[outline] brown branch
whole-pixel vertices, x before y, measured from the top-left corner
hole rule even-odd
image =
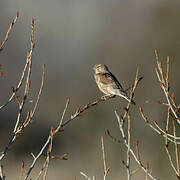
[[[45,64],[43,64],[43,68],[42,75],[41,84],[38,95],[37,94],[37,99],[31,114],[31,119],[33,117],[39,103],[41,94],[42,94],[42,90],[44,85],[45,71]]]
[[[14,86],[12,90],[13,91],[12,94],[7,101],[0,106],[0,110],[1,110],[5,107],[15,98],[16,98],[16,94],[18,90],[19,90],[22,85],[24,78],[26,70],[28,66],[29,63],[26,59],[26,61],[22,74],[17,86]]]
[[[130,103],[129,101],[125,109],[126,110],[123,116],[122,115],[123,121],[124,123],[124,119],[128,117],[128,114],[130,107],[132,99],[133,99],[134,93],[139,83],[143,78],[143,77],[138,78],[139,71],[139,67],[138,66],[136,73],[135,80],[133,85],[130,89]]]
[[[111,135],[109,130],[107,128],[106,133],[113,141],[117,143],[121,143],[121,141],[120,140],[116,138]]]
[[[178,140],[180,139],[180,137],[173,137],[175,136],[168,133],[162,129],[160,127],[157,122],[157,121],[154,120],[153,122],[156,127],[166,136],[167,134],[167,136],[172,138]],[[174,141],[170,141],[174,143],[176,142]],[[180,144],[180,142],[177,143]]]
[[[2,105],[1,104],[0,109],[4,108],[6,106],[12,101],[15,96],[17,92],[21,86],[23,82],[25,74],[27,67],[29,67],[28,70],[28,74],[27,76],[26,83],[25,87],[23,100],[20,106],[19,111],[20,112],[21,112],[23,107],[29,91],[30,85],[30,78],[31,72],[32,60],[31,62],[33,50],[35,46],[34,43],[34,20],[32,17],[31,22],[31,27],[30,44],[30,49],[31,50],[27,51],[26,63],[19,82],[17,86],[18,87],[13,87],[13,92],[9,99]],[[14,130],[16,130],[19,122],[19,121],[18,119]],[[19,112],[19,119],[21,115]]]
[[[12,28],[16,22],[19,16],[19,12],[17,12],[15,17],[12,21],[9,26],[5,37],[3,41],[1,42],[0,43],[0,51],[2,51],[4,47],[6,42],[7,42],[9,38],[9,34],[10,34]]]
[[[4,149],[4,150],[0,156],[0,161],[2,161],[2,160],[6,154],[10,146],[14,141],[15,140],[18,127],[22,111],[23,108],[27,97],[28,95],[29,90],[30,86],[30,78],[32,65],[31,63],[31,59],[34,46],[33,38],[34,30],[34,21],[32,18],[31,23],[31,30],[30,47],[31,45],[30,50],[27,54],[27,59],[26,59],[28,67],[28,71],[27,75],[25,88],[24,93],[23,99],[21,103],[20,102],[19,110],[16,122],[14,129],[13,134],[10,139],[8,143]],[[24,79],[24,76],[23,77]],[[21,81],[20,82],[21,84]]]
[[[69,154],[70,153],[65,153],[61,156],[57,156],[51,155],[51,159],[56,159],[65,160],[69,159],[67,158]]]
[[[9,148],[15,140],[22,132],[23,129],[31,123],[36,110],[40,99],[40,95],[41,95],[44,82],[45,66],[46,65],[43,65],[43,69],[42,76],[41,84],[39,92],[33,110],[27,112],[27,115],[24,121],[21,126],[20,124],[20,120],[23,108],[27,99],[30,88],[30,80],[32,65],[32,60],[31,62],[32,57],[32,53],[34,48],[34,21],[32,18],[31,23],[31,28],[30,45],[30,49],[27,53],[26,63],[20,80],[18,86],[13,88],[13,93],[9,100],[4,105],[0,107],[0,109],[4,107],[14,98],[16,99],[19,107],[19,110],[16,123],[14,129],[13,134],[8,142],[0,156],[0,163],[5,156],[8,151]],[[17,91],[21,86],[24,79],[25,73],[27,68],[28,68],[27,73],[26,81],[23,98],[21,102],[19,98],[19,97],[15,96]],[[22,174],[20,178],[21,180],[22,178]]]
[[[179,164],[179,159],[178,152],[178,148],[176,140],[176,138],[174,138],[175,144],[174,142],[175,150],[176,163],[176,167],[179,178],[180,177],[180,173]],[[175,123],[173,120],[172,123],[174,133],[174,137],[176,137],[176,128]]]
[[[139,145],[139,141],[137,139],[136,142],[136,154],[137,158],[141,165],[142,167],[143,165],[141,161],[139,150],[138,145]]]
[[[116,110],[115,112],[118,122],[120,131],[122,134],[123,139],[127,145],[127,159],[126,163],[127,175],[128,180],[130,180],[131,176],[130,167],[130,148],[131,150],[130,143],[131,135],[130,131],[131,125],[129,124],[131,124],[129,112],[130,107],[132,99],[133,99],[134,93],[137,87],[137,86],[142,79],[142,77],[140,78],[138,78],[139,71],[139,67],[138,66],[136,73],[135,80],[133,85],[130,89],[130,102],[128,103],[126,109],[125,107],[125,112],[120,121],[119,115],[118,117]],[[127,118],[128,122],[128,127],[127,131],[128,135],[128,139],[126,141],[125,135],[123,129],[123,125],[125,121],[125,118]]]
[[[3,171],[3,166],[1,162],[0,163],[0,176],[1,180],[5,180],[5,177]]]
[[[96,101],[87,103],[83,108],[78,108],[75,113],[71,115],[70,119],[67,120],[63,123],[61,125],[60,129],[61,129],[63,128],[73,120],[80,116],[82,116],[83,113],[88,109],[99,104],[99,103],[103,102],[112,98],[113,98],[115,97],[108,96],[104,97],[106,96],[103,96],[97,100]]]
[[[101,141],[102,151],[103,157],[104,171],[104,176],[106,176],[106,169],[107,171],[106,162],[105,156],[104,143],[104,139],[102,135],[101,137]]]
[[[103,179],[105,180],[108,173],[110,169],[109,166],[107,169],[106,163],[105,152],[104,143],[104,139],[102,135],[101,140],[102,151],[103,157],[104,171]]]
[[[171,165],[171,166],[178,177],[178,173],[173,163],[172,158],[170,154],[167,146],[165,144],[164,148],[165,147],[166,152],[169,159],[169,161]]]
[[[101,102],[105,101],[112,98],[113,97],[106,97],[106,99],[103,95],[101,98],[91,103],[86,104],[83,108],[80,109],[80,108],[73,114],[72,114],[70,119],[69,119],[63,123],[62,122],[64,118],[65,113],[67,109],[67,107],[70,101],[69,98],[67,99],[64,111],[63,112],[61,119],[56,129],[53,130],[53,138],[57,133],[62,131],[62,127],[63,128],[66,126],[76,118],[80,116],[88,109],[94,106],[95,106]],[[51,140],[51,135],[49,135],[45,143],[41,149],[38,155],[34,157],[34,159],[24,178],[24,180],[26,180],[29,176],[37,161],[43,153],[45,149],[49,144]],[[39,174],[40,174],[42,170],[41,170]],[[39,176],[36,177],[39,178]],[[44,169],[43,167],[42,169]]]
[[[44,180],[46,179],[49,165],[50,159],[50,155],[52,150],[53,142],[53,137],[54,129],[52,128],[51,127],[50,136],[51,137],[47,152],[47,156],[45,162],[45,170],[44,174],[43,179]]]
[[[34,115],[36,111],[38,104],[39,103],[42,92],[43,86],[44,86],[45,70],[45,65],[43,65],[43,69],[42,74],[41,83],[38,95],[37,96],[37,97],[33,110],[28,111],[26,117],[26,118],[22,124],[23,125],[18,126],[17,130],[16,131],[16,135],[17,135],[22,132],[24,128],[28,126],[32,121]]]
[[[128,135],[128,139],[127,143],[128,141],[127,155],[127,162],[126,160],[127,168],[127,172],[128,180],[130,180],[131,176],[130,167],[130,154],[131,140],[131,125],[130,116],[129,113],[127,119],[128,117],[128,130],[127,128]]]
[[[165,136],[165,144],[167,145],[168,144],[168,140],[167,135],[169,127],[169,123],[170,111],[170,107],[168,107],[168,111],[166,123]]]
[[[22,180],[23,176],[24,168],[24,162],[22,162],[21,165],[20,176],[20,180]]]
[[[164,137],[168,136],[167,137],[167,139],[172,142],[174,143],[174,140],[170,138],[174,138],[174,136],[170,134],[167,133],[161,129],[158,125],[156,121],[153,121],[155,125],[158,129],[157,129],[146,119],[148,118],[144,116],[146,115],[144,115],[142,107],[140,107],[139,110],[140,113],[142,118],[145,122],[147,126],[148,126],[152,129],[158,134]],[[180,142],[177,142],[177,144],[180,144]]]
[[[149,179],[148,178],[149,167],[149,163],[147,161],[146,166],[146,176],[145,180]]]
[[[160,87],[161,87],[164,93],[167,100],[168,105],[170,108],[177,122],[180,124],[180,120],[177,114],[176,113],[177,106],[175,104],[174,99],[170,96],[169,89],[170,89],[169,86],[169,78],[168,80],[169,76],[169,57],[167,57],[167,63],[166,61],[167,66],[166,70],[166,74],[163,74],[162,62],[159,59],[158,53],[156,49],[155,51],[155,55],[157,64],[157,68],[155,68],[156,74],[160,83]]]
[[[91,178],[89,176],[82,172],[79,173],[84,177],[89,180],[91,180]],[[94,178],[93,177],[93,179],[94,179]]]
[[[142,165],[142,164],[141,160],[140,162],[137,156],[136,156],[134,152],[130,147],[130,152],[133,157],[141,169],[146,173],[146,169],[144,165]],[[124,136],[124,131],[125,130],[121,129],[121,133],[124,138],[123,137],[123,142],[127,149],[128,148],[129,148],[126,140],[126,136]],[[110,134],[110,133],[109,129],[107,135],[114,141],[120,143],[120,141],[118,140]],[[149,171],[148,174],[148,175],[151,179],[156,180],[156,177],[155,179]],[[117,114],[116,116],[118,120],[119,116],[119,115]],[[125,162],[123,162],[126,166],[127,166]]]
[[[30,86],[30,82],[31,70],[32,67],[31,62],[32,64],[31,59],[29,59],[28,68],[28,72],[26,82],[24,93],[23,99],[19,106],[19,110],[16,122],[13,133],[15,134],[19,125],[20,120],[22,113],[23,108],[24,106],[29,93]]]

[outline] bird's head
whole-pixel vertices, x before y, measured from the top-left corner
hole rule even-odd
[[[95,74],[102,73],[107,73],[108,71],[108,67],[105,65],[97,64],[99,65],[95,65],[93,68],[95,72]]]

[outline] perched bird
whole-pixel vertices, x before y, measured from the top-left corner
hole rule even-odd
[[[110,96],[114,96],[116,95],[122,97],[128,101],[129,103],[130,101],[130,100],[128,96],[126,91],[124,90],[122,86],[117,79],[109,70],[107,66],[105,65],[97,64],[99,65],[95,65],[93,69],[94,69],[95,73],[94,75],[95,79],[96,82],[99,88],[105,95]],[[132,99],[131,102],[132,103],[135,105],[135,103]]]

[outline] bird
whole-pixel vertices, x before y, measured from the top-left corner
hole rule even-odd
[[[116,96],[116,95],[121,97],[125,99],[129,102],[130,102],[135,105],[135,102],[128,97],[127,93],[123,88],[122,86],[117,79],[110,71],[106,65],[96,64],[93,68],[95,72],[94,75],[95,80],[101,92],[102,91],[105,95],[106,96],[112,96],[110,97]]]

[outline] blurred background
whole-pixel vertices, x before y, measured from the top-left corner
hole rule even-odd
[[[47,138],[50,128],[57,125],[63,111],[68,96],[71,100],[65,119],[66,121],[76,109],[83,106],[89,102],[98,99],[102,94],[96,86],[93,75],[93,65],[101,63],[107,65],[126,89],[133,83],[138,65],[140,69],[140,76],[145,77],[139,85],[135,94],[135,100],[138,106],[143,106],[145,114],[149,117],[149,121],[156,120],[164,128],[167,108],[156,103],[157,100],[165,101],[164,95],[159,86],[154,69],[156,63],[154,53],[155,48],[159,49],[159,54],[165,65],[166,56],[170,56],[170,77],[172,89],[176,95],[176,103],[180,101],[179,71],[180,61],[180,10],[180,0],[152,0],[148,1],[140,0],[53,0],[30,0],[26,1],[20,0],[8,0],[0,2],[0,40],[4,39],[8,27],[18,10],[21,15],[11,33],[5,48],[0,54],[0,61],[4,75],[0,77],[1,88],[0,99],[1,104],[7,100],[11,93],[11,87],[18,83],[26,58],[26,52],[29,47],[29,38],[31,30],[30,22],[31,17],[35,17],[35,47],[33,55],[33,63],[30,96],[24,110],[23,119],[26,111],[32,107],[37,95],[41,80],[42,64],[46,64],[45,84],[39,105],[34,118],[34,122],[25,130],[23,134],[11,148],[3,162],[5,175],[11,180],[19,177],[21,161],[25,161],[26,171],[33,160],[30,153],[37,154]],[[103,164],[101,148],[101,135],[104,139],[107,162],[111,169],[108,175],[108,179],[126,179],[126,170],[121,161],[126,159],[126,149],[124,145],[115,143],[105,135],[106,128],[110,130],[115,137],[122,139],[118,128],[114,110],[117,109],[119,114],[123,114],[127,102],[123,99],[117,97],[86,111],[83,116],[77,119],[67,126],[64,132],[57,136],[54,143],[53,155],[62,155],[65,151],[70,153],[68,161],[55,160],[51,161],[48,175],[48,179],[54,180],[59,179],[73,179],[75,175],[78,180],[85,178],[80,175],[80,170],[91,177],[98,179],[103,179]],[[176,179],[170,165],[164,147],[164,140],[149,128],[145,124],[138,112],[138,107],[131,107],[131,126],[132,148],[135,148],[135,139],[139,140],[141,157],[144,164],[149,163],[154,176],[160,179]],[[0,148],[1,152],[9,139],[15,124],[18,108],[16,102],[12,102],[0,112],[1,123],[0,128],[1,143]],[[42,157],[31,174],[32,179],[42,166]],[[140,170],[131,179],[145,179],[145,174]],[[137,168],[136,163],[132,159],[132,170]],[[18,94],[23,94],[23,88]]]

